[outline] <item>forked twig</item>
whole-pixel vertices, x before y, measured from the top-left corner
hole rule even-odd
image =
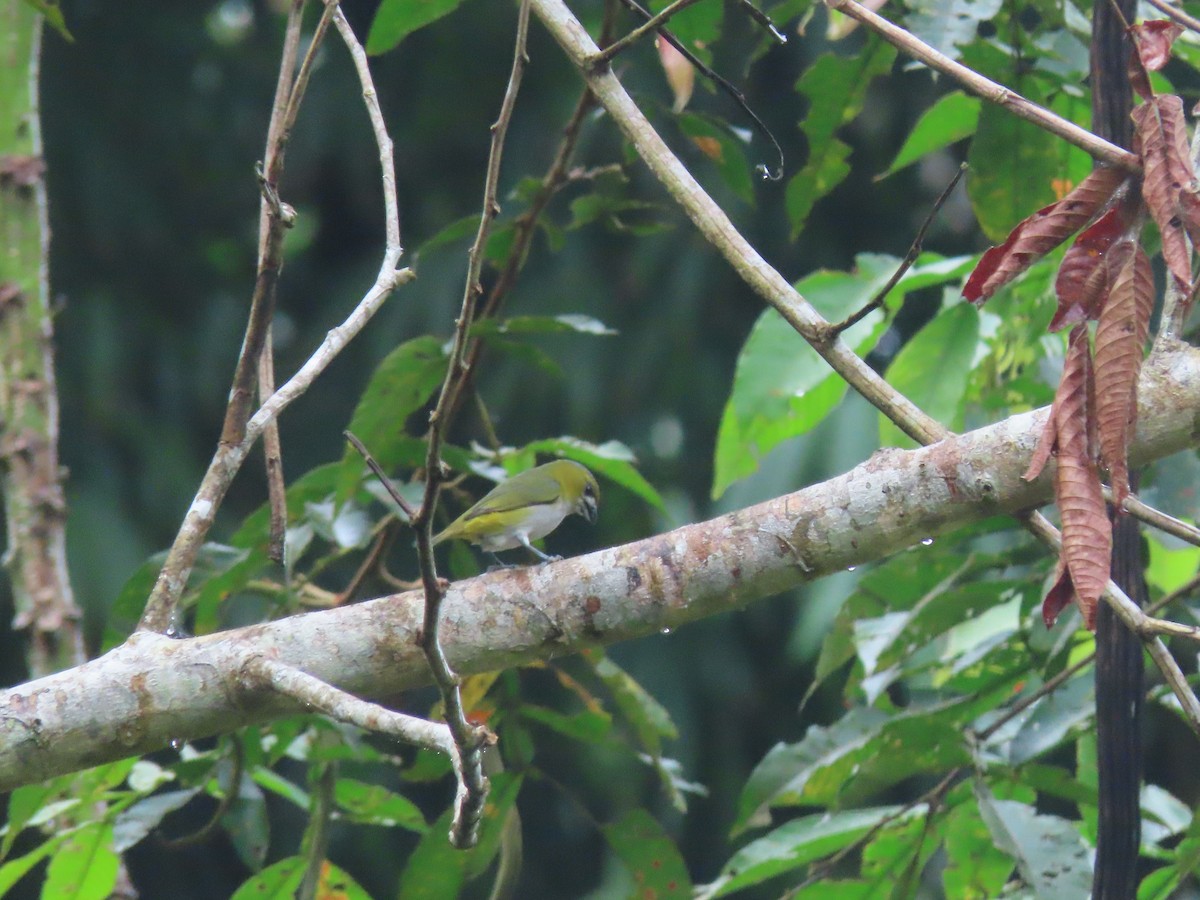
[[[165,632],[174,622],[177,605],[224,496],[252,447],[264,430],[290,403],[300,396],[374,315],[392,291],[413,278],[411,270],[397,268],[402,253],[392,147],[379,106],[365,53],[343,16],[335,9],[331,16],[349,50],[363,88],[364,101],[379,150],[382,175],[381,181],[385,208],[385,250],[377,279],[344,322],[327,333],[320,346],[288,381],[265,400],[247,422],[240,441],[233,444],[220,442],[162,567],[138,625],[138,631]]]

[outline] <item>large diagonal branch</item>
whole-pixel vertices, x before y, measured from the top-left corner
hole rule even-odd
[[[630,544],[547,565],[494,573],[451,585],[443,604],[443,645],[450,664],[461,673],[485,671],[573,652],[583,647],[643,636],[736,608],[818,577],[876,560],[972,522],[1003,513],[1015,513],[1048,502],[1052,492],[1050,471],[1031,484],[1021,479],[1048,411],[1043,409],[916,450],[885,450],[838,478],[724,516]],[[423,616],[422,593],[412,592],[190,640],[172,640],[143,632],[107,655],[78,668],[14,688],[0,697],[0,790],[128,755],[160,749],[174,739],[193,739],[298,710],[300,704],[246,676],[247,662],[262,657],[299,670],[344,691],[363,696],[388,696],[429,683],[429,668],[416,640]],[[1200,351],[1182,347],[1150,359],[1143,370],[1138,434],[1131,454],[1139,464],[1200,442]]]

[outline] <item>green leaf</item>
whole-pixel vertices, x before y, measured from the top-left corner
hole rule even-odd
[[[467,864],[471,854],[454,848],[449,842],[448,835],[454,810],[448,808],[428,830],[409,857],[400,879],[397,896],[413,900],[455,900],[466,880]]]
[[[1074,732],[1089,727],[1095,716],[1095,690],[1094,679],[1090,671],[1073,678],[1051,693],[1037,701],[1031,714],[1026,718],[1013,739],[1009,751],[1011,763],[1018,765],[1029,761],[1058,746]]]
[[[0,896],[7,896],[10,889],[44,859],[59,848],[70,836],[70,832],[64,831],[41,843],[32,850],[24,855],[8,861],[0,867]]]
[[[1081,150],[1064,149],[1052,135],[992,104],[985,104],[981,110],[975,135],[968,154],[967,193],[980,226],[991,241],[999,244],[1019,221],[1063,195],[1066,189],[1078,183],[1091,169],[1091,162]],[[1069,119],[1086,114],[1086,106],[1060,92],[1049,99],[1050,88],[1037,77],[1030,77],[1011,54],[990,46],[973,45],[965,61],[982,74],[1019,89],[1027,99],[1050,108]]]
[[[409,34],[443,17],[457,9],[463,0],[382,0],[369,31],[366,47],[368,53],[374,55],[381,54],[393,49]]]
[[[464,240],[475,235],[478,231],[480,218],[478,212],[459,219],[445,226],[433,236],[420,245],[413,255],[415,259],[423,254],[449,244]]]
[[[861,112],[867,91],[873,79],[890,71],[896,55],[895,48],[872,36],[866,48],[851,56],[839,56],[831,53],[821,56],[805,71],[796,88],[809,100],[810,105],[801,126],[808,144],[807,164],[788,182],[785,197],[793,241],[800,234],[816,201],[825,196],[849,174],[850,167],[846,160],[851,149],[835,136],[836,131],[851,121]]]
[[[49,864],[41,896],[74,900],[89,898],[104,900],[110,896],[116,883],[120,859],[113,847],[113,825],[106,822],[94,822],[75,831],[58,847]]]
[[[266,868],[242,884],[232,896],[231,900],[293,900],[305,874],[307,862],[302,856],[292,856],[279,861]]]
[[[536,441],[524,446],[521,452],[550,454],[575,460],[586,466],[595,473],[625,488],[659,510],[666,510],[663,500],[655,488],[651,486],[634,466],[636,458],[632,451],[619,441],[611,441],[598,445],[570,437],[563,437]]]
[[[700,891],[699,897],[706,898],[723,896],[791,871],[846,847],[886,820],[923,816],[926,812],[925,804],[912,807],[886,806],[840,812],[814,814],[793,820],[739,850],[725,865],[718,879]]]
[[[10,795],[7,808],[7,820],[0,849],[0,858],[6,858],[11,850],[13,843],[35,814],[46,805],[51,798],[63,791],[64,779],[60,777],[52,781],[22,786],[14,790]]]
[[[253,779],[243,778],[238,788],[238,795],[234,798],[221,819],[221,824],[239,857],[246,866],[253,871],[260,869],[265,861],[270,842],[270,824],[265,796],[257,784],[260,774],[270,772],[263,767],[257,767]]]
[[[356,823],[393,827],[398,826],[420,833],[426,832],[428,827],[419,809],[407,798],[378,785],[370,784],[350,778],[340,777],[335,781],[334,794],[335,803],[346,813],[345,818]]]
[[[389,471],[405,460],[412,460],[414,449],[419,451],[424,445],[404,432],[406,419],[425,404],[442,383],[446,373],[447,358],[442,342],[431,336],[422,336],[403,343],[384,358],[374,372],[354,411],[348,429],[359,438],[383,469]],[[365,465],[354,447],[346,446],[338,481],[337,499],[340,504],[350,497],[361,481]]]
[[[717,498],[732,484],[756,471],[761,459],[781,442],[808,432],[833,410],[847,391],[847,385],[774,309],[768,309],[760,316],[739,355],[732,390],[718,430],[712,497]],[[818,271],[797,283],[796,288],[828,321],[839,322],[865,306],[884,288],[901,263],[892,256],[860,254],[853,272]],[[970,269],[973,257],[946,258],[924,253],[885,298],[890,305],[899,304],[910,291],[961,278]],[[872,349],[885,327],[882,313],[875,310],[843,334],[841,338],[861,356]]]
[[[540,724],[561,735],[587,743],[598,744],[605,740],[611,732],[611,716],[604,711],[580,710],[568,715],[545,707],[525,703],[520,706],[519,714],[523,719]]]
[[[876,180],[882,179],[910,165],[931,152],[944,148],[974,134],[977,126],[982,101],[959,91],[954,91],[942,96],[920,117],[889,167]]]
[[[986,349],[980,339],[979,312],[972,304],[962,302],[945,308],[906,344],[893,360],[887,371],[887,381],[932,417],[953,430],[961,430],[963,398],[967,390],[968,378],[976,360]],[[883,446],[913,447],[917,444],[885,416],[880,413],[880,441]]]
[[[1088,850],[1073,823],[1057,816],[1038,814],[1032,806],[1018,801],[996,799],[982,782],[976,781],[975,792],[979,810],[996,846],[1010,855],[1015,861],[1021,876],[1039,898],[1064,898],[1089,897],[1092,883],[1092,868]]]
[[[345,871],[327,860],[323,860],[315,896],[321,900],[372,900],[371,896]]]
[[[692,885],[684,862],[675,844],[653,817],[644,809],[632,809],[617,822],[603,826],[604,836],[618,857],[633,874],[640,896],[660,898],[691,898]]]
[[[910,5],[911,14],[906,21],[909,29],[924,41],[946,56],[956,59],[960,56],[959,48],[975,40],[979,24],[995,17],[1002,7],[1001,0],[915,0]]]
[[[47,23],[53,27],[68,43],[74,43],[74,38],[67,28],[63,14],[57,0],[25,0],[29,5],[43,15]]]
[[[656,700],[634,679],[610,659],[596,651],[588,657],[597,675],[610,691],[617,709],[632,729],[640,747],[655,758],[661,756],[661,738],[677,738],[678,732],[665,708]]]
[[[858,758],[869,741],[876,737],[888,719],[887,715],[876,709],[860,707],[851,710],[838,721],[827,727],[815,725],[810,727],[801,741],[794,743],[777,743],[766,755],[749,777],[738,800],[736,817],[731,832],[734,836],[749,828],[762,826],[769,823],[768,807],[784,790],[801,791],[813,773],[851,755]]]
[[[1011,873],[1013,866],[1011,858],[996,847],[975,803],[971,801],[957,805],[951,812],[945,830],[944,848],[948,859],[942,877],[946,897],[981,898],[999,896]]]
[[[155,829],[166,815],[181,808],[201,792],[197,789],[166,792],[147,797],[132,805],[118,814],[113,824],[113,848],[115,852],[122,853],[136,845]]]

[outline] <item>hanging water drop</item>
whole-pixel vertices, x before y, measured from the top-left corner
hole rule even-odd
[[[931,546],[934,542],[934,537],[925,537],[919,542],[925,546]]]

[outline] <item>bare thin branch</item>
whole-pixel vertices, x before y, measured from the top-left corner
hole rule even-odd
[[[939,52],[910,33],[868,9],[854,0],[826,0],[828,6],[859,21],[905,53],[957,81],[969,90],[986,100],[1004,107],[1014,114],[1081,148],[1095,159],[1134,173],[1142,171],[1135,155],[1035,104],[1013,91],[985,77]]]
[[[453,746],[448,727],[444,725],[392,710],[354,696],[296,668],[262,656],[255,656],[247,662],[243,669],[248,689],[257,690],[267,687],[338,720],[376,733],[385,734],[412,745],[453,756]]]
[[[1200,546],[1200,528],[1171,516],[1147,504],[1131,493],[1126,498],[1122,508],[1128,513],[1144,523],[1193,545]],[[1105,498],[1109,503],[1113,503],[1112,489],[1105,485],[1103,489]]]

